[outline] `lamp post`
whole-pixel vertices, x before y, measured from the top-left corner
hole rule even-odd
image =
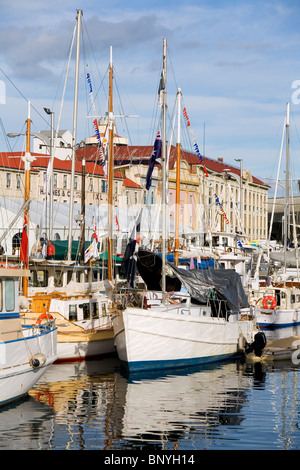
[[[240,162],[240,209],[241,227],[241,232],[243,232],[243,159],[235,159],[235,161]]]
[[[53,239],[52,238],[53,224],[53,165],[54,151],[53,153],[54,145],[54,113],[52,110],[51,112],[49,108],[44,108],[45,113],[49,115],[51,115],[51,129],[50,150],[50,164],[48,170],[49,170],[49,174],[47,174],[47,192],[48,190],[48,178],[50,181],[50,186],[49,190],[50,194],[50,201],[49,222],[49,240]]]

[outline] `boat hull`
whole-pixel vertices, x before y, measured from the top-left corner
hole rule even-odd
[[[23,328],[24,336],[19,339],[5,342],[0,342],[0,406],[16,400],[27,394],[42,376],[49,367],[53,364],[57,357],[57,345],[56,341],[57,335],[57,328],[45,329],[37,334],[37,328]],[[30,361],[33,356],[42,354],[44,361],[39,367],[33,367]]]
[[[240,345],[243,339],[249,343],[253,342],[254,334],[253,322],[247,321],[227,321],[223,318],[206,317],[165,312],[135,308],[127,308],[122,315],[113,315],[113,321],[116,347],[120,360],[125,363],[130,371],[161,369],[211,363],[235,357],[241,353]]]
[[[256,321],[258,326],[262,328],[279,328],[300,325],[300,309],[283,309],[285,310],[278,309],[273,310],[257,310],[255,314]]]
[[[112,355],[116,352],[114,344],[114,336],[112,327],[107,329],[91,332],[80,332],[82,333],[75,332],[64,335],[60,330],[58,334],[57,351],[57,358],[56,362],[61,362],[80,361],[97,357]]]

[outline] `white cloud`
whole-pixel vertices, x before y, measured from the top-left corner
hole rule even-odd
[[[114,96],[115,104],[118,109],[118,93],[124,101],[123,110],[128,114],[138,114],[140,119],[130,120],[128,124],[132,130],[132,143],[149,144],[162,59],[162,37],[168,37],[168,99],[170,111],[179,85],[182,89],[197,140],[202,140],[204,121],[206,126],[206,148],[211,158],[222,154],[231,161],[238,154],[253,173],[266,174],[280,144],[280,129],[286,102],[293,96],[292,82],[300,78],[300,68],[298,64],[300,5],[296,2],[241,1],[189,2],[155,2],[113,1],[107,6],[96,1],[85,0],[83,4],[83,54],[81,64],[81,81],[79,133],[81,139],[88,130],[86,115],[85,74],[87,66],[93,78],[93,90],[102,89],[97,98],[102,113],[106,105],[107,80],[106,74],[109,57],[109,46],[113,45],[116,85]],[[41,115],[43,106],[54,107],[57,118],[61,98],[64,70],[75,22],[77,3],[73,0],[47,2],[32,0],[28,2],[2,0],[2,15],[0,19],[1,67],[20,91],[35,104]],[[26,118],[26,104],[8,80],[0,76],[6,84],[6,105],[0,105],[0,114],[5,127],[20,126]],[[72,62],[63,127],[72,127],[72,110],[74,62]],[[296,125],[299,118],[300,105],[292,104]],[[45,127],[45,121],[36,113],[35,125]]]

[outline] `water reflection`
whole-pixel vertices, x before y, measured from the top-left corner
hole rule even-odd
[[[6,407],[1,408],[0,413],[0,450],[34,450],[47,449],[53,432],[53,427],[55,420],[55,414],[50,407],[43,403],[39,403],[33,398],[29,396]]]
[[[28,399],[0,411],[0,449],[71,449],[130,450],[139,449],[164,450],[239,449],[269,449],[300,448],[298,434],[299,424],[299,369],[291,363],[232,362],[168,372],[160,375],[125,376],[116,357],[104,360],[53,365],[31,392]]]
[[[168,375],[152,376],[129,379],[120,375],[115,375],[115,394],[117,398],[113,411],[112,417],[117,433],[128,440],[152,442],[158,442],[164,447],[170,448],[169,443],[177,448],[180,440],[197,428],[198,434],[202,434],[202,438],[207,438],[212,429],[222,424],[238,425],[243,419],[241,411],[244,403],[247,398],[246,392],[252,379],[244,375],[235,362],[216,366],[204,367],[196,369],[174,371]]]

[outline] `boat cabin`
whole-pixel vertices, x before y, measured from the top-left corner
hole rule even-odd
[[[22,328],[20,319],[19,302],[19,281],[20,277],[28,275],[28,271],[22,269],[2,267],[0,269],[0,342],[8,341],[12,341],[23,337]]]

